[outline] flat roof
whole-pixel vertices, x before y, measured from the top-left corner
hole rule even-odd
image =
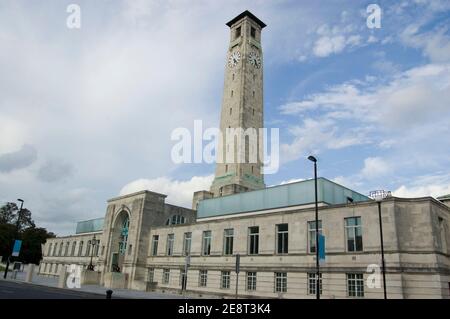
[[[307,205],[315,202],[314,179],[302,181],[270,187],[262,189],[209,199],[202,200],[198,203],[197,218],[204,218],[250,212],[301,205]],[[347,204],[347,198],[352,198],[354,202],[368,201],[370,198],[362,194],[324,178],[320,177],[318,180],[318,201],[327,205]]]
[[[248,17],[255,21],[261,28],[261,29],[267,26],[266,25],[264,22],[263,22],[249,11],[247,10],[246,10],[240,14],[225,24],[229,27],[230,27],[235,23],[245,17]]]

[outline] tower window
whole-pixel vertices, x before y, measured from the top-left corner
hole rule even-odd
[[[232,113],[232,108],[230,108],[230,116]]]
[[[253,97],[255,97],[255,91],[252,92]]]
[[[239,38],[241,35],[241,27],[237,27],[239,28],[236,28],[235,35],[235,39]]]
[[[228,170],[228,165],[226,165],[225,167],[225,171],[227,174]]]
[[[252,112],[253,117],[255,114],[255,109],[253,107]]]
[[[231,97],[233,97],[234,93],[233,89],[231,92]]]
[[[234,72],[232,75],[232,80],[234,80],[235,76]]]
[[[254,172],[254,166],[252,164],[251,169],[252,175]]]
[[[253,81],[257,80],[256,79],[256,75],[254,73],[253,75]]]
[[[251,32],[251,37],[254,38],[255,38],[256,34],[256,32],[255,28],[251,27],[251,31],[250,34]]]

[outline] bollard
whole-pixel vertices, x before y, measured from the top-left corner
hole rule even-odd
[[[107,290],[106,293],[106,299],[112,299],[112,295],[113,291],[111,290]]]

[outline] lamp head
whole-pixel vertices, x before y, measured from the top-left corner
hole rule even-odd
[[[317,162],[317,160],[314,156],[310,155],[308,158],[308,160],[309,160],[315,163]]]
[[[16,199],[19,201],[23,203],[25,201],[21,199]]]

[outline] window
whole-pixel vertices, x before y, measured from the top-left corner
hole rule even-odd
[[[168,256],[172,256],[173,254],[174,235],[175,234],[168,234],[167,238],[166,255]]]
[[[67,242],[66,245],[64,253],[64,256],[68,256],[69,252],[70,242]]]
[[[202,247],[202,255],[210,255],[211,251],[211,231],[205,231],[203,232]]]
[[[251,27],[250,32],[252,38],[255,38],[256,34],[256,29],[253,27]]]
[[[222,271],[221,274],[221,288],[224,289],[229,289],[230,287],[230,271]]]
[[[236,79],[235,78],[235,74],[233,72],[232,76],[232,80]]]
[[[77,242],[74,242],[72,243],[71,256],[74,256],[75,255],[76,243]]]
[[[78,256],[81,256],[82,254],[83,245],[83,241],[81,241],[79,245],[78,254]]]
[[[131,255],[132,253],[132,247],[133,247],[131,243],[128,247],[128,255]]]
[[[346,218],[345,220],[345,224],[347,240],[347,249],[349,252],[358,251],[363,251],[362,234],[361,217],[352,217],[350,218]]]
[[[225,171],[227,174],[228,170],[228,165],[226,163],[225,167]]]
[[[235,35],[235,39],[239,38],[241,35],[241,29],[240,25],[237,29],[236,27]]]
[[[231,97],[233,97],[234,93],[233,89],[232,91],[231,89]]]
[[[316,278],[317,274],[315,273],[308,273],[308,294],[316,295]],[[322,294],[322,274],[319,274],[319,293]]]
[[[58,256],[62,256],[63,246],[63,242],[61,242],[60,245],[59,249]]]
[[[252,226],[254,227],[249,227],[249,234],[248,243],[249,247],[248,250],[250,255],[253,255],[258,254],[259,250],[259,227],[257,226]]]
[[[163,284],[169,284],[170,280],[170,269],[163,269]]]
[[[102,255],[104,255],[105,248],[104,244],[102,247],[101,254]]]
[[[188,233],[184,233],[183,248],[183,254],[184,256],[188,256],[190,255],[191,247],[192,233],[190,232],[186,232]]]
[[[279,293],[287,292],[287,273],[285,272],[276,272],[275,275],[275,292],[281,292]]]
[[[156,256],[158,252],[158,247],[159,235],[153,235],[152,242],[151,254],[152,256]]]
[[[251,168],[251,172],[253,175],[254,171],[254,166],[252,164]]]
[[[246,276],[247,286],[247,290],[250,291],[255,291],[256,289],[256,282],[257,278],[256,276],[256,272],[247,272]]]
[[[316,226],[315,221],[309,221],[308,224],[309,247],[308,249],[309,253],[316,253]],[[319,234],[322,234],[322,222],[320,219],[318,222],[318,226]]]
[[[224,255],[232,255],[233,253],[233,242],[234,230],[232,229],[225,229],[224,232],[224,247],[223,249]]]
[[[86,252],[85,256],[90,256],[91,248],[91,241],[90,239],[87,243]]]
[[[255,97],[255,91],[253,91],[252,94],[253,97]],[[253,108],[253,110],[254,110],[254,109]]]
[[[446,238],[447,238],[445,225],[445,221],[442,217],[438,217],[438,228],[439,226],[438,233],[438,237],[437,235],[438,241],[438,249],[443,252],[446,253],[447,251],[447,245]]]
[[[364,285],[363,274],[347,274],[347,286],[348,296],[353,297],[364,297]]]
[[[154,268],[149,268],[148,271],[148,279],[147,277],[148,282],[154,282]]]
[[[200,270],[199,273],[199,287],[206,287],[207,285],[207,279],[208,271],[206,270]]]
[[[99,255],[100,240],[97,240],[95,244],[94,255],[98,257]],[[130,253],[131,251],[131,244],[130,246]]]
[[[181,269],[180,268],[179,284],[182,288],[183,289],[185,289],[186,282],[187,278],[186,277],[186,273],[185,268]]]
[[[48,247],[47,257],[48,256],[50,256],[51,255],[52,243],[50,243]]]
[[[276,226],[277,230],[277,253],[280,254],[284,254],[288,253],[288,224],[281,224]]]
[[[232,108],[230,108],[229,113],[231,116],[232,114]]]
[[[184,224],[186,221],[185,217],[180,215],[174,215],[172,216],[166,220],[166,225],[173,225]]]

